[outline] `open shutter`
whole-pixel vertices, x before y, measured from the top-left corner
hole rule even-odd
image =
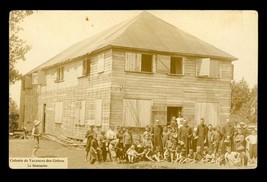
[[[102,99],[97,99],[96,101],[96,105],[95,109],[96,107],[95,116],[95,125],[97,126],[101,126],[102,122]]]
[[[231,64],[231,80],[235,79],[234,78],[234,66],[235,65]]]
[[[125,71],[131,71],[140,72],[141,70],[141,54],[138,53],[126,52],[125,67]]]
[[[62,119],[63,107],[63,102],[56,102],[55,107],[55,123],[62,123]]]
[[[196,62],[197,60],[196,64],[197,68],[196,73],[197,71],[197,76],[204,77],[208,77],[210,74],[210,58],[204,58],[202,59],[197,59]]]
[[[155,73],[157,69],[157,62],[156,57],[158,56],[154,55],[153,54],[152,63],[152,72]]]
[[[155,56],[157,57],[156,60],[157,60],[157,64],[156,66],[157,72],[164,73],[170,73],[170,56],[160,55]]]
[[[98,56],[98,73],[100,73],[104,72],[104,53],[100,54]]]

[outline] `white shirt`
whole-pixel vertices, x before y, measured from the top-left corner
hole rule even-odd
[[[257,135],[251,135],[247,136],[245,140],[251,144],[257,144]]]
[[[113,140],[111,139],[116,139],[116,133],[114,131],[110,130],[108,130],[106,134],[107,138]]]

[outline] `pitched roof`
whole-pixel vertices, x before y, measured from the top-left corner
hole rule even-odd
[[[91,53],[107,46],[114,46],[152,51],[168,52],[171,53],[185,55],[190,55],[204,57],[214,57],[229,60],[236,60],[237,58],[195,37],[164,21],[147,12],[142,12],[142,13],[133,18],[125,21],[112,27],[89,38],[75,44],[71,46],[46,62],[37,67],[29,73],[31,73],[40,69],[49,67],[69,61],[72,59]]]

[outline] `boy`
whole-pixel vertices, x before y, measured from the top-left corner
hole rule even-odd
[[[34,126],[32,130],[32,135],[34,138],[34,145],[32,153],[32,157],[36,158],[34,157],[36,157],[35,155],[37,151],[39,148],[39,138],[41,135],[39,132],[38,127],[41,122],[42,121],[34,120]]]
[[[247,136],[245,139],[248,145],[250,159],[252,160],[252,163],[256,163],[257,153],[257,136],[256,131],[254,128],[251,132],[251,135]]]
[[[235,166],[240,166],[241,164],[240,154],[237,152],[232,152],[231,150],[231,146],[227,146],[226,149],[225,158],[226,164],[232,165]]]

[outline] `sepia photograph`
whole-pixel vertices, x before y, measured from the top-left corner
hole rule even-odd
[[[258,101],[258,12],[251,10],[102,10],[65,11],[59,10],[14,10],[9,13],[9,165],[10,169],[234,169],[257,169]]]

